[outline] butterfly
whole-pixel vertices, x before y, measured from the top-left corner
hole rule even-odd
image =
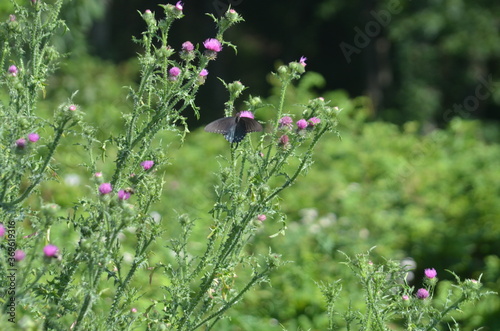
[[[237,113],[235,117],[227,117],[216,120],[210,123],[205,127],[205,131],[214,133],[218,133],[223,134],[226,140],[231,143],[237,143],[243,140],[247,133],[260,131],[264,130],[261,124],[253,118],[253,114],[247,111]]]

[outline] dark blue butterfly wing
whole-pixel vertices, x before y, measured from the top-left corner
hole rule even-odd
[[[236,125],[236,117],[226,117],[214,121],[210,123],[205,127],[205,131],[214,133],[227,134],[231,129],[231,127]]]
[[[239,123],[243,122],[245,126],[245,131],[246,133],[262,131],[263,129],[262,125],[257,121],[254,119],[246,117],[240,117],[240,119]]]
[[[243,140],[247,133],[251,132],[262,131],[262,125],[255,120],[247,117],[238,117],[227,117],[214,121],[210,123],[205,127],[205,131],[210,132],[223,134],[226,140],[231,143],[237,143]]]

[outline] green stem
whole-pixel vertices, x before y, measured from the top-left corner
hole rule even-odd
[[[34,182],[27,188],[19,198],[4,205],[3,207],[7,206],[7,207],[15,205],[21,202],[28,197],[28,196],[32,191],[40,182],[46,169],[49,164],[52,157],[59,143],[61,137],[64,132],[64,127],[69,121],[69,119],[65,119],[56,130],[56,135],[53,142],[50,146],[48,155],[47,155],[43,164],[35,178]]]

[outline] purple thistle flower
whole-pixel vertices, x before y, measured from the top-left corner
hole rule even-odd
[[[6,231],[6,230],[3,224],[0,224],[0,237],[3,237],[5,235]]]
[[[71,111],[76,111],[77,109],[76,105],[71,105],[67,108]]]
[[[183,2],[179,1],[178,1],[175,6],[175,7],[177,10],[182,12],[183,8],[183,4],[184,6]]]
[[[221,51],[222,49],[222,44],[218,40],[213,38],[209,38],[203,42],[204,47],[208,50],[211,51],[216,52],[216,53]]]
[[[15,65],[11,65],[8,70],[8,71],[11,75],[15,77],[16,75],[17,77],[18,70],[16,66]]]
[[[282,135],[279,140],[279,144],[283,146],[287,146],[289,142],[289,138],[288,135]]]
[[[303,56],[299,59],[299,63],[304,67],[306,66],[306,62],[304,62],[308,59],[307,58]]]
[[[97,178],[102,178],[103,175],[102,172],[97,172],[93,175]]]
[[[59,250],[57,246],[51,244],[47,244],[43,249],[44,255],[48,257],[55,257],[57,254]]]
[[[244,117],[254,119],[254,114],[250,111],[241,111],[239,114],[240,117]]]
[[[321,120],[320,119],[316,117],[313,117],[308,120],[308,122],[309,126],[313,127],[321,122]]]
[[[293,119],[289,116],[285,116],[279,120],[279,127],[281,128],[286,127],[291,128],[293,123]]]
[[[433,268],[428,268],[430,269],[425,269],[424,271],[425,275],[428,279],[432,279],[436,277],[437,275],[437,273],[435,269]]]
[[[16,250],[14,253],[14,258],[17,262],[21,261],[25,258],[26,254],[24,251],[20,250]]]
[[[132,192],[129,190],[120,190],[118,193],[118,199],[121,200],[128,200],[131,196]]]
[[[402,298],[404,301],[408,301],[409,300],[409,296],[407,295],[403,295]]]
[[[422,288],[420,288],[417,292],[416,297],[417,295],[417,298],[421,299],[425,299],[429,297],[429,293],[426,289]]]
[[[182,44],[182,51],[189,52],[193,51],[194,49],[194,45],[189,41],[187,41]]]
[[[146,160],[141,163],[141,165],[143,168],[143,169],[147,171],[148,170],[152,167],[153,167],[154,163],[154,161],[150,160]]]
[[[133,313],[137,313],[137,309],[136,308],[132,308],[131,311]]]
[[[179,76],[181,72],[181,69],[177,67],[171,67],[173,68],[169,69],[169,75],[170,79],[175,80],[177,79],[177,76]]]
[[[108,194],[112,192],[112,187],[111,183],[102,183],[99,187],[99,191],[101,195],[103,195]]]
[[[26,146],[26,140],[25,138],[21,138],[15,141],[17,142],[15,143],[17,148],[20,149],[24,149]]]
[[[259,214],[257,217],[258,220],[262,222],[266,220],[267,218],[265,214]]]
[[[29,134],[28,135],[28,140],[31,142],[37,142],[39,139],[40,138],[38,134],[36,133],[31,133]]]
[[[199,76],[204,77],[206,77],[208,74],[209,73],[207,69],[202,69],[199,74]]]
[[[299,130],[302,130],[306,128],[308,124],[306,120],[304,119],[298,120],[296,124]]]

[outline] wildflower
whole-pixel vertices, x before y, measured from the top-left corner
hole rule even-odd
[[[239,117],[245,117],[249,118],[254,119],[254,116],[252,112],[250,111],[242,111],[239,113]]]
[[[28,140],[31,142],[37,142],[39,139],[40,138],[38,134],[36,133],[31,133],[29,134],[28,135]]]
[[[18,70],[16,66],[15,65],[11,65],[8,70],[8,71],[13,77],[17,76]]]
[[[118,199],[121,200],[127,200],[131,197],[132,191],[131,189],[126,189],[124,190],[120,190],[118,193]]]
[[[292,127],[293,119],[289,116],[285,116],[279,120],[279,127],[281,128],[285,127],[290,128]]]
[[[182,51],[188,52],[192,52],[194,49],[194,45],[189,41],[187,41],[182,44]]]
[[[407,295],[403,295],[402,297],[403,301],[408,301],[409,300],[409,296]]]
[[[222,50],[222,46],[221,42],[216,39],[210,38],[203,42],[203,44],[206,49],[205,54],[209,60],[215,60],[217,56],[217,53],[221,51]]]
[[[234,9],[229,9],[231,10],[227,11],[225,16],[231,21],[235,22],[239,19],[239,15],[238,14]]]
[[[296,124],[299,130],[302,130],[306,128],[308,124],[306,120],[304,119],[298,120]]]
[[[177,67],[172,67],[169,71],[169,79],[172,80],[176,80],[177,78],[177,76],[179,76],[182,70]]]
[[[3,237],[5,235],[6,231],[6,230],[3,224],[0,224],[0,237]]]
[[[76,105],[72,105],[74,104],[71,105],[67,108],[71,111],[76,111],[77,109]]]
[[[141,165],[145,171],[146,171],[153,167],[154,163],[154,161],[150,160],[146,160],[141,163]]]
[[[16,147],[19,149],[24,149],[26,146],[26,140],[25,138],[21,138],[17,140],[16,141]]]
[[[420,288],[417,292],[416,297],[417,295],[417,298],[421,299],[425,299],[429,297],[429,293],[426,289],[422,288]]]
[[[132,308],[131,311],[133,313],[137,313],[137,309],[136,308]]]
[[[265,214],[259,214],[257,217],[258,220],[262,222],[266,220],[267,218]]]
[[[14,258],[17,262],[21,261],[25,258],[26,254],[24,251],[20,250],[16,250],[14,253]]]
[[[306,62],[307,58],[303,56],[299,59],[299,63],[304,67],[306,66],[305,60]]]
[[[206,77],[208,74],[208,70],[204,69],[202,69],[199,74],[200,77]]]
[[[288,135],[282,135],[279,140],[279,145],[286,147],[289,143],[289,139]]]
[[[175,6],[175,7],[178,11],[182,12],[183,8],[183,2],[179,1],[178,1]]]
[[[428,268],[430,269],[425,269],[424,271],[425,275],[428,279],[432,279],[436,277],[437,273],[435,269],[433,268]]]
[[[99,192],[102,194],[100,195],[110,194],[108,193],[112,192],[112,187],[111,183],[102,183],[99,187]]]
[[[51,244],[47,244],[43,249],[44,255],[47,257],[56,257],[59,250],[57,246]]]
[[[311,127],[313,127],[321,122],[321,120],[320,119],[316,117],[313,117],[308,120],[308,125]]]
[[[102,172],[97,172],[93,175],[97,178],[102,178],[103,175]]]
[[[144,13],[148,15],[152,14],[152,11],[148,9],[146,9]]]
[[[222,50],[222,46],[220,42],[216,39],[212,38],[208,38],[210,39],[205,40],[203,44],[206,49],[210,51],[216,52],[216,53],[221,51]]]

